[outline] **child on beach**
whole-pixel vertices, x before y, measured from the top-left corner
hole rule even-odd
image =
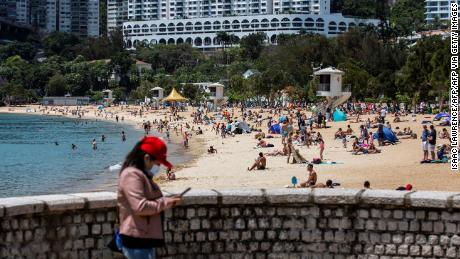
[[[323,160],[323,153],[325,148],[325,144],[323,138],[321,137],[320,136],[318,140],[320,151],[320,159]]]

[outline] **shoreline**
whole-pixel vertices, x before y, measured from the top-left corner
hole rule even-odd
[[[118,123],[132,127],[136,130],[143,132],[142,123],[142,118],[136,117],[135,118],[127,117],[122,121],[116,122],[115,118],[94,116],[94,113],[87,113],[81,118],[75,115],[69,114],[59,114],[51,112],[45,114],[40,112],[38,108],[41,105],[25,105],[27,106],[4,107],[0,107],[0,114],[13,114],[26,115],[41,116],[62,117],[72,119],[88,120],[106,122],[117,124]],[[194,136],[189,139],[189,146],[186,150],[181,143],[180,137],[173,132],[171,132],[169,141],[152,127],[150,134],[161,138],[166,142],[177,146],[176,152],[177,156],[186,160],[184,163],[174,164],[174,172],[176,173],[186,168],[193,167],[199,159],[204,153],[205,150],[203,144],[203,140],[199,137]],[[117,181],[113,182],[105,182],[85,189],[83,187],[81,191],[113,191],[117,185]],[[160,184],[167,182],[166,175],[163,171],[158,177],[157,181]],[[92,106],[84,106],[83,110],[86,108],[96,108]],[[54,108],[65,108],[57,106]],[[27,111],[31,108],[32,112]],[[36,108],[36,112],[32,111]]]

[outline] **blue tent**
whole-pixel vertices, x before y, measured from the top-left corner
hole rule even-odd
[[[279,124],[275,124],[270,127],[270,132],[271,132],[275,134],[280,134],[281,130],[281,126]]]
[[[434,117],[434,120],[439,120],[444,117],[449,117],[450,119],[450,114],[443,112],[442,112],[438,114]]]
[[[398,139],[396,135],[391,131],[391,129],[384,127],[383,130],[384,136],[384,140],[389,141],[392,143],[394,143],[398,141]],[[378,139],[378,133],[374,133],[373,137],[374,139]]]
[[[346,114],[342,111],[338,109],[336,109],[333,114],[333,120],[337,122],[338,121],[346,121]]]

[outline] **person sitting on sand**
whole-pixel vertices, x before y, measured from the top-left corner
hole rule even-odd
[[[253,169],[257,168],[257,170],[262,170],[266,169],[266,158],[265,158],[263,153],[261,151],[258,158],[256,158],[255,162],[249,169],[248,167],[248,171],[252,171]]]
[[[343,128],[339,128],[337,132],[335,134],[335,139],[340,139],[345,138],[345,134],[342,129]]]
[[[299,184],[299,187],[305,188],[306,187],[311,187],[315,185],[317,181],[317,174],[313,169],[313,164],[308,164],[307,169],[308,173],[308,177],[307,181],[303,182]]]
[[[381,153],[381,150],[376,148],[373,142],[369,145],[369,149],[368,147],[367,151],[370,155],[371,154]]]
[[[352,135],[353,133],[353,129],[352,131],[350,124],[349,126],[348,124],[347,129],[344,134],[347,135]]]
[[[210,146],[208,150],[208,153],[212,154],[217,153],[217,149],[216,149],[212,146]]]
[[[449,133],[446,128],[443,128],[441,132],[439,134],[439,138],[442,139],[450,139],[450,137]]]
[[[357,138],[355,138],[353,143],[352,145],[353,151],[352,151],[355,155],[359,153],[360,152],[367,153],[367,150],[361,146],[360,146]]]
[[[256,133],[255,137],[256,139],[265,138],[265,133],[260,131],[261,132]]]
[[[401,122],[401,120],[398,114],[395,114],[395,117],[393,121],[394,123]]]

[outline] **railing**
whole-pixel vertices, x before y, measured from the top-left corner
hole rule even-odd
[[[330,84],[328,83],[322,83],[324,84],[319,84],[317,88],[317,91],[325,91],[329,92],[330,90]]]

